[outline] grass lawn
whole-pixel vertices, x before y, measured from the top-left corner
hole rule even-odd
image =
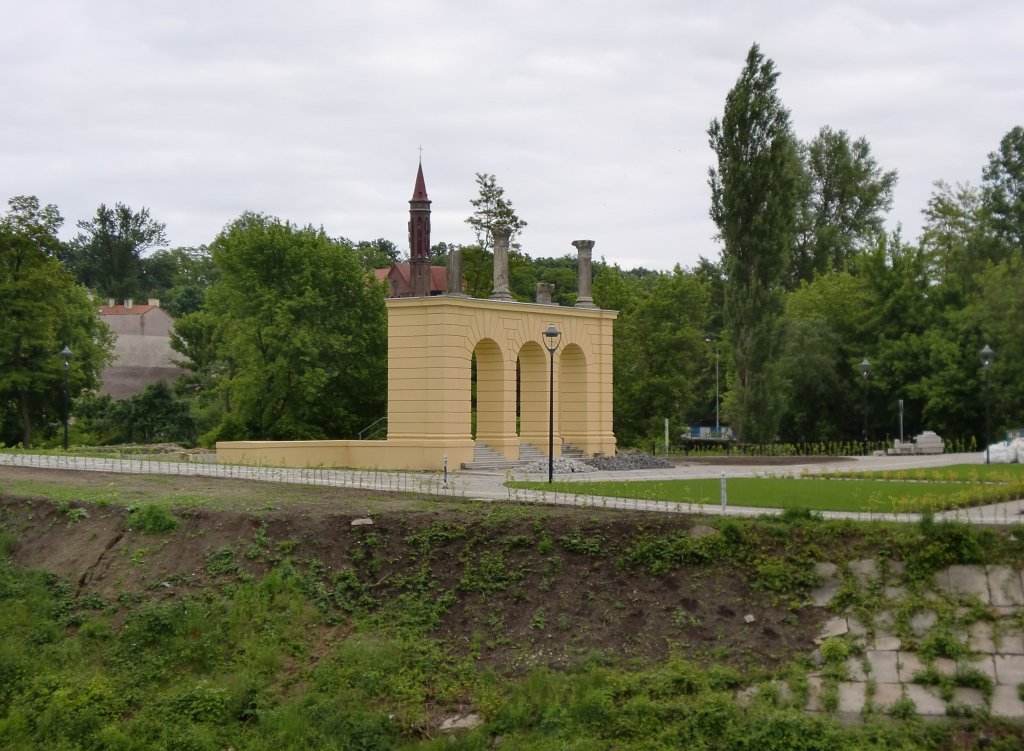
[[[1024,481],[1004,485],[988,483],[897,481],[862,479],[733,478],[727,481],[728,504],[738,506],[867,512],[926,512],[1024,497]],[[697,503],[716,505],[720,503],[720,479],[697,479],[691,480],[569,482],[509,482],[509,487],[556,491],[564,493],[637,499]]]
[[[1024,482],[1024,465],[1020,464],[962,464],[943,467],[863,472],[839,472],[823,474],[822,477],[832,477],[862,479],[901,480],[921,480],[935,482],[1000,482],[1005,483]]]

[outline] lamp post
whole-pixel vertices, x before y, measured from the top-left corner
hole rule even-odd
[[[546,348],[550,355],[549,401],[549,426],[548,479],[549,484],[553,482],[553,417],[554,401],[553,397],[554,375],[554,356],[560,342],[561,334],[553,324],[549,324],[549,326],[543,333]]]
[[[68,448],[68,433],[69,411],[69,386],[68,382],[70,361],[74,354],[66,344],[59,354],[64,357],[64,401],[63,424],[64,431],[63,434],[63,446],[65,453]]]
[[[720,402],[719,397],[719,348],[717,343],[715,343],[715,384],[716,388],[715,405],[715,412],[716,416],[715,425],[715,434],[716,438],[720,436],[720,417],[719,406]],[[705,341],[710,344],[712,340],[706,337]]]
[[[860,368],[863,379],[863,434],[862,438],[864,446],[864,452],[867,456],[868,442],[868,380],[872,366],[866,357],[860,362]]]
[[[985,432],[984,436],[985,446],[985,464],[990,464],[990,459],[989,447],[990,441],[990,408],[989,385],[989,366],[994,358],[995,352],[987,343],[979,352],[985,375],[984,380],[985,420]]]

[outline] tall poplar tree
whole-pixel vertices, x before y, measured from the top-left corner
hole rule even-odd
[[[725,280],[725,330],[733,350],[734,366],[726,406],[734,429],[742,441],[772,440],[776,434],[783,407],[779,385],[772,366],[778,350],[778,320],[782,307],[784,283],[796,238],[799,212],[806,190],[798,144],[791,127],[788,110],[781,104],[776,87],[778,74],[772,61],[764,57],[755,43],[749,51],[743,71],[726,98],[723,117],[712,122],[708,131],[710,144],[717,158],[717,166],[708,169],[712,200],[710,214],[719,231]]]

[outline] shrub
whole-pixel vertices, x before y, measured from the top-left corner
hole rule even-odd
[[[147,504],[135,507],[130,510],[129,519],[130,525],[145,534],[153,535],[176,530],[180,525],[179,519],[169,510],[163,506],[155,504]]]

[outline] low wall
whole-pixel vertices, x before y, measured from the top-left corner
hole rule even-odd
[[[312,441],[240,441],[218,442],[216,446],[217,461],[222,463],[300,467],[338,467],[413,470],[442,470],[447,456],[448,467],[453,470],[461,467],[462,463],[473,461],[473,440],[441,442],[434,441],[389,439],[385,441],[334,440]]]

